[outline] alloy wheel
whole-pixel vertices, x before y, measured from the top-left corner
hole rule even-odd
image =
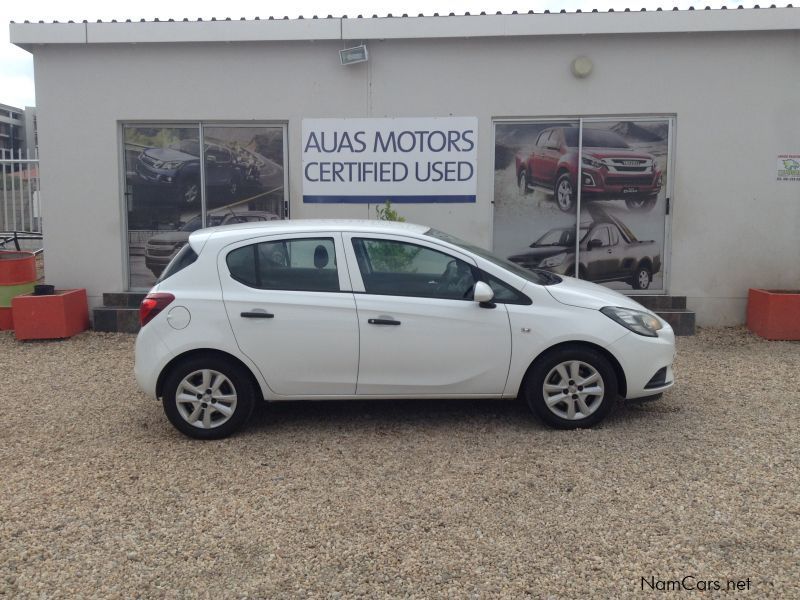
[[[228,421],[235,412],[237,404],[237,393],[230,379],[218,371],[210,369],[203,369],[189,373],[178,385],[175,396],[175,401],[179,415],[189,424],[200,429],[212,429],[220,426]]]
[[[571,360],[560,363],[550,370],[545,378],[542,391],[546,406],[554,414],[563,419],[576,421],[587,418],[597,410],[603,402],[605,391],[603,378],[595,368],[586,362],[575,360]]]
[[[639,289],[648,289],[650,282],[650,276],[649,272],[645,269],[640,269],[638,273],[638,279]]]
[[[572,205],[572,188],[568,179],[564,178],[558,185],[557,192],[557,201],[561,209],[566,211],[570,209]]]
[[[199,184],[195,183],[191,183],[186,186],[184,191],[183,198],[187,204],[191,204],[195,202],[199,196],[200,191]]]

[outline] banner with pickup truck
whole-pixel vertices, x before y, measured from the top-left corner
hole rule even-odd
[[[308,203],[367,203],[382,204],[388,200],[394,203],[470,203],[476,201],[477,182],[477,117],[433,117],[429,118],[348,118],[302,119],[302,162],[303,202]]]
[[[494,251],[525,268],[547,270],[564,275],[576,276],[620,290],[636,293],[664,291],[664,249],[669,201],[667,194],[667,177],[669,166],[670,119],[638,117],[634,119],[605,118],[496,122],[495,128]]]

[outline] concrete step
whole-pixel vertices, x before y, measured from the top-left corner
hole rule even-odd
[[[104,307],[137,308],[137,309],[147,293],[139,292],[119,292],[115,293],[103,293],[103,303]]]
[[[656,314],[669,323],[673,329],[676,336],[691,336],[695,334],[695,312],[687,310],[655,310]]]
[[[138,333],[140,328],[139,319],[139,312],[138,308],[113,306],[98,307],[93,309],[93,329],[97,331],[110,332]]]
[[[654,311],[663,310],[686,310],[686,296],[654,295],[631,295],[630,298],[638,302],[644,306]]]

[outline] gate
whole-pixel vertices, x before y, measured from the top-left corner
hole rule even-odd
[[[42,231],[41,206],[41,198],[38,153],[29,151],[0,149],[0,248],[31,249],[41,248]]]

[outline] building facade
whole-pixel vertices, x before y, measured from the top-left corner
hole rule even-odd
[[[39,126],[47,280],[59,287],[86,287],[94,305],[104,292],[147,289],[192,228],[237,221],[316,217],[375,218],[377,205],[388,199],[408,221],[427,224],[494,251],[524,266],[578,275],[628,293],[684,295],[700,324],[727,325],[743,322],[748,287],[798,288],[800,272],[800,8],[733,10],[181,22],[11,24],[11,40],[34,54]],[[341,65],[340,49],[366,45],[366,61]]]

